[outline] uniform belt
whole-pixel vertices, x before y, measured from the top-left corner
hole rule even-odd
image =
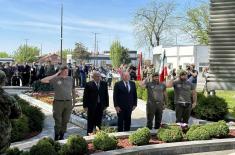
[[[55,99],[55,101],[73,101],[71,100],[61,100]]]

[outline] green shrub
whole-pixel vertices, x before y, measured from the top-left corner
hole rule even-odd
[[[30,132],[38,131],[38,132],[42,130],[43,126],[43,122],[45,118],[45,116],[42,112],[38,107],[31,106],[27,101],[23,100],[24,99],[17,98],[17,100],[20,106],[21,106],[22,112],[24,114],[28,117],[29,123]]]
[[[222,120],[224,117],[228,112],[228,106],[225,100],[222,98],[215,96],[206,96],[208,97],[199,96],[202,97],[198,99],[198,103],[196,107],[195,107],[193,111],[194,111],[196,117],[202,119],[204,119],[214,121]]]
[[[99,131],[95,136],[94,141],[93,139],[93,144],[95,149],[100,150],[106,151],[109,150],[116,149],[117,145],[117,143],[118,143],[116,138],[114,136],[110,136],[106,133],[103,131]]]
[[[30,155],[30,152],[28,151],[24,151],[19,155]]]
[[[35,145],[31,147],[30,152],[31,155],[48,155],[46,154],[51,155],[57,155],[57,152],[56,152],[54,147],[50,142],[48,139],[43,139],[41,140]]]
[[[11,120],[12,127],[11,136],[11,142],[14,142],[22,139],[28,134],[30,129],[29,130],[28,122],[28,118],[24,115],[23,115],[18,119]]]
[[[167,105],[166,103],[167,108],[174,110],[175,110],[174,99],[174,90],[172,89],[167,89],[168,101]]]
[[[81,155],[86,154],[88,150],[88,146],[85,139],[82,137],[78,135],[71,135],[71,137],[70,135],[66,144],[62,146],[61,150],[59,152],[60,155]]]
[[[209,132],[210,136],[210,137],[217,138],[223,138],[228,136],[229,132],[229,128],[225,121],[220,121],[218,122],[207,124],[203,127]]]
[[[22,151],[21,151],[16,147],[12,147],[14,148],[8,148],[5,153],[7,155],[21,155]]]
[[[183,133],[180,127],[176,126],[165,126],[164,128],[160,128],[158,131],[157,136],[158,139],[163,141],[166,142],[177,142],[182,140],[183,138]]]
[[[143,95],[144,88],[141,88],[138,82],[136,82],[136,86],[137,96],[139,99],[142,99],[142,95]]]
[[[129,140],[132,144],[137,145],[144,145],[149,144],[149,141],[151,137],[150,130],[146,127],[144,128],[140,128],[136,130],[138,131],[136,131],[132,134],[129,136]]]
[[[147,89],[143,89],[142,95],[142,99],[145,101],[147,101],[148,94],[147,93]]]
[[[53,91],[54,90],[51,84],[46,84],[39,81],[35,81],[32,85],[33,90],[34,92],[38,92],[43,91],[41,92],[49,91]]]
[[[112,127],[106,126],[101,126],[101,130],[107,133],[112,133],[117,132],[117,129]]]
[[[45,116],[38,107],[30,106],[29,105],[26,111],[25,110],[25,114],[29,119],[29,125],[30,131],[41,131],[43,129],[43,125],[45,117]]]
[[[210,135],[208,131],[203,127],[205,126],[194,125],[196,126],[191,126],[187,133],[186,134],[186,138],[191,141],[196,140],[206,140],[210,139]]]

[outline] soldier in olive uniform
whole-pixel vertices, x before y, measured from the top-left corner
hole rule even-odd
[[[59,140],[64,139],[64,133],[66,132],[67,128],[67,124],[69,121],[75,99],[75,91],[72,77],[68,76],[68,67],[66,66],[62,66],[59,71],[55,74],[51,76],[45,77],[40,81],[44,83],[48,83],[52,84],[55,92],[54,100],[53,105],[53,117],[55,121],[55,127],[54,125],[55,135],[55,140]]]
[[[166,87],[164,83],[160,83],[159,80],[159,75],[158,73],[154,73],[152,76],[152,81],[150,82],[148,82],[148,78],[141,82],[141,86],[147,88],[147,92],[148,96],[147,101],[147,110],[146,108],[147,114],[147,127],[150,129],[152,129],[153,125],[153,119],[155,116],[155,121],[154,128],[156,129],[160,128],[162,117],[162,115],[164,107],[164,103],[168,102],[167,101],[167,98]]]
[[[187,72],[183,70],[179,72],[179,77],[177,80],[173,81],[174,80],[169,81],[166,85],[168,87],[173,87],[174,89],[174,98],[176,117],[176,123],[184,123],[188,124],[188,121],[190,117],[192,109],[196,106],[197,98],[197,96],[195,88],[191,82],[187,81]]]
[[[11,129],[12,129],[10,119],[14,119],[19,118],[21,114],[21,110],[17,103],[15,99],[6,93],[2,88],[3,85],[5,84],[6,76],[4,72],[0,70],[0,154],[4,152],[10,145]]]

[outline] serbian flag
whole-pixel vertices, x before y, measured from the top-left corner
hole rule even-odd
[[[166,64],[166,60],[165,49],[164,51],[161,62],[159,73],[159,78],[160,82],[166,81],[165,80],[168,75],[168,73]]]
[[[138,70],[137,73],[137,81],[141,81],[142,65],[142,51],[139,56]]]

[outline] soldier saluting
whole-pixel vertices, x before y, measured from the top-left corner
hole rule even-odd
[[[152,81],[149,81],[149,77],[142,81],[140,85],[142,87],[146,87],[148,96],[147,99],[147,110],[146,108],[147,116],[147,127],[150,129],[152,129],[153,125],[153,119],[155,116],[155,121],[154,128],[156,129],[160,128],[162,118],[162,114],[164,109],[164,103],[168,102],[167,101],[166,85],[164,83],[160,83],[159,80],[159,74],[157,73],[153,73],[152,76]]]
[[[68,76],[68,67],[66,66],[62,66],[59,71],[55,74],[54,75],[48,76],[42,79],[41,80],[42,83],[49,83],[53,85],[54,91],[55,93],[53,105],[53,117],[55,121],[55,127],[54,125],[55,135],[55,140],[60,140],[64,139],[64,133],[66,132],[67,128],[67,124],[69,121],[73,106],[74,106],[75,98],[75,90],[72,77]]]
[[[6,74],[2,71],[0,69],[0,154],[2,153],[10,146],[11,130],[12,129],[10,119],[14,119],[19,118],[21,114],[21,110],[17,102],[13,97],[9,95],[3,90],[2,86],[6,85],[5,84],[6,78]]]

